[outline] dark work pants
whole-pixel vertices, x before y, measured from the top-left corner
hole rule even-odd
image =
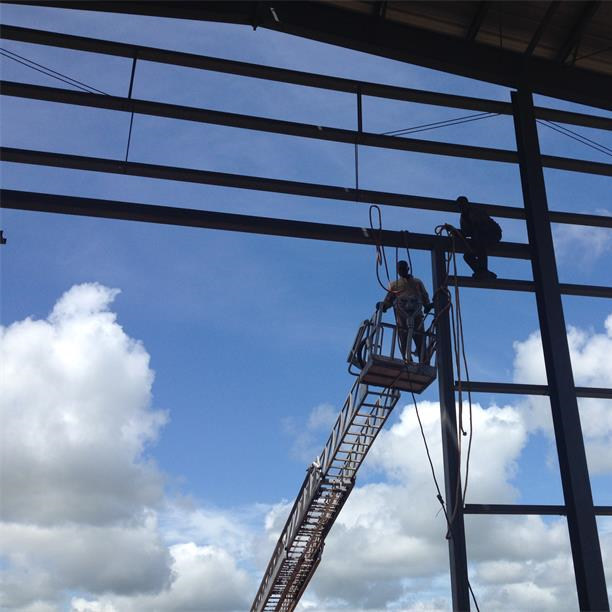
[[[465,261],[473,271],[475,273],[489,270],[488,269],[488,256],[487,252],[490,247],[497,243],[497,241],[478,238],[472,238],[467,240],[468,243],[472,250],[472,252],[465,253],[463,257]]]

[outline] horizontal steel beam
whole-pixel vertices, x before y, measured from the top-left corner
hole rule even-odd
[[[387,205],[450,212],[457,212],[457,204],[452,200],[360,189],[275,179],[141,163],[49,152],[0,147],[0,157],[3,161],[128,175],[224,186],[272,192],[357,202],[374,202]],[[524,210],[513,207],[474,203],[471,204],[494,216],[518,219],[524,218]],[[600,217],[593,215],[578,215],[585,218],[585,224],[595,224],[600,218],[603,222],[610,221],[609,217]]]
[[[363,203],[373,202],[391,206],[457,213],[457,203],[453,200],[362,189],[357,190],[352,187],[334,186],[227,173],[118,160],[4,147],[0,147],[0,159],[6,162],[20,163],[82,170],[213,185],[287,194]],[[492,216],[519,219],[524,218],[523,208],[476,203],[471,204],[476,207],[480,208]],[[583,215],[589,225],[600,217]],[[602,221],[612,221],[612,218],[601,216]]]
[[[464,511],[465,514],[512,515],[566,515],[567,512],[565,506],[561,505],[501,504],[465,504]],[[612,506],[594,506],[595,515],[606,516],[612,516]]]
[[[353,188],[268,178],[135,162],[124,162],[119,160],[4,147],[0,147],[0,157],[2,161],[101,172],[239,188],[362,203],[375,203],[399,207],[456,213],[458,204],[453,200]],[[608,216],[563,212],[551,212],[549,216],[552,222],[612,228],[612,216]],[[495,281],[475,281],[469,277],[457,277],[462,286],[473,286],[523,291],[533,291],[530,281],[520,281],[499,279]],[[471,202],[472,207],[479,208],[491,216],[515,219],[524,219],[524,209],[516,207]],[[594,293],[584,294],[598,297],[611,297],[607,287],[592,287]]]
[[[461,276],[457,276],[456,281],[459,286],[470,288],[490,289],[525,292],[535,292],[535,283],[529,280],[511,279],[507,279],[477,280],[471,277]],[[612,298],[612,287],[563,283],[560,283],[561,294],[586,297]],[[448,281],[452,285],[455,281],[455,277],[451,276]]]
[[[0,81],[0,91],[2,95],[12,96],[119,111],[218,125],[348,144],[357,144],[380,148],[467,158],[509,163],[516,163],[518,155],[514,151],[484,147],[455,144],[385,135],[304,123],[280,120],[235,113],[99,94],[5,81]],[[612,164],[609,173],[612,175]],[[584,162],[580,162],[581,169]]]
[[[16,41],[112,55],[131,59],[137,54],[139,60],[180,66],[316,88],[367,96],[461,109],[512,115],[511,103],[507,102],[433,92],[285,69],[232,60],[143,46],[7,25],[0,25],[0,38]],[[612,118],[546,108],[536,108],[536,116],[542,119],[612,131]]]
[[[609,95],[610,80],[608,76],[576,67],[561,65],[549,60],[466,40],[389,20],[378,20],[375,29],[370,15],[351,10],[340,3],[314,2],[283,2],[254,4],[250,2],[133,2],[85,1],[15,0],[20,3],[88,10],[226,22],[266,28],[360,51],[513,88],[523,87],[541,94],[608,109],[612,109],[612,101]]]
[[[357,244],[375,245],[371,231],[367,228],[288,220],[174,207],[135,203],[3,189],[0,193],[0,204],[1,208],[147,222],[181,226],[224,230]],[[417,250],[452,249],[452,242],[446,237],[386,230],[376,233],[376,238],[382,245],[392,247],[408,247]],[[518,259],[530,259],[530,250],[527,245],[515,243],[501,243],[490,251],[497,256]],[[461,244],[455,248],[461,250]]]
[[[126,112],[225,126],[306,138],[387,149],[515,164],[518,160],[516,152],[510,150],[408,138],[302,123],[165,103],[106,95],[6,81],[0,81],[0,94],[5,95]],[[608,176],[612,176],[612,164],[544,155],[540,158],[545,167]]]
[[[461,390],[476,393],[498,393],[505,394],[545,396],[549,394],[548,385],[528,384],[507,383],[474,381],[461,381]],[[585,398],[608,399],[612,399],[612,388],[582,387],[575,387],[577,397]],[[460,382],[456,381],[454,387],[458,390]]]

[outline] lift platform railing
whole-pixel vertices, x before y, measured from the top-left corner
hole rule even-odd
[[[435,360],[436,350],[436,337],[433,323],[425,326],[426,317],[420,326],[415,325],[417,320],[415,314],[407,319],[407,326],[402,330],[397,324],[383,321],[383,312],[381,308],[377,308],[372,317],[361,324],[348,357],[349,372],[367,384],[385,387],[392,386],[402,390],[420,393],[435,380],[436,374]],[[406,344],[410,359],[405,359],[400,348],[399,336],[402,331],[406,334]],[[410,351],[413,338],[420,340],[420,354],[416,355]],[[434,366],[430,365],[433,358]]]

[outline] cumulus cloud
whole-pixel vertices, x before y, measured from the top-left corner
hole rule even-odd
[[[604,325],[605,333],[585,330],[570,326],[568,330],[568,340],[575,384],[579,386],[594,387],[612,387],[612,314],[606,318]],[[612,404],[611,400],[584,398],[579,400],[580,418],[584,436],[588,462],[591,474],[612,473]],[[514,378],[516,382],[542,384],[547,382],[540,332],[534,332],[526,340],[515,342]],[[539,428],[552,437],[553,433],[548,399],[531,396],[527,401],[527,411],[525,417],[532,428]]]
[[[72,611],[77,612],[139,612],[143,610],[154,610],[158,612],[190,612],[203,611],[218,612],[248,609],[256,586],[254,579],[246,571],[239,568],[231,555],[221,548],[210,546],[198,546],[193,543],[184,543],[171,546],[172,568],[175,578],[169,588],[157,594],[126,597],[113,597],[90,600],[75,597],[72,601]]]
[[[556,252],[561,260],[569,260],[575,263],[591,264],[599,258],[612,251],[612,235],[609,229],[587,226],[560,224],[553,224],[553,234]],[[595,213],[609,217],[612,214],[608,209],[599,209]]]
[[[71,609],[107,612],[118,610],[221,610],[241,608],[253,589],[252,580],[237,563],[247,555],[243,537],[249,530],[233,526],[231,517],[214,510],[193,508],[188,511],[165,500],[163,475],[146,453],[167,420],[166,413],[152,408],[153,374],[145,347],[128,336],[109,307],[119,292],[92,282],[72,287],[59,300],[45,320],[24,319],[0,330],[0,359],[3,367],[0,382],[0,418],[2,422],[0,534],[4,556],[0,577],[2,586],[0,605],[5,609],[38,612],[65,609],[66,598],[75,591],[89,596],[73,599]]]
[[[78,521],[101,525],[132,517],[139,508],[155,505],[162,497],[163,481],[161,474],[144,456],[145,447],[155,440],[166,418],[165,414],[150,408],[153,374],[149,366],[149,357],[142,345],[127,336],[108,307],[118,292],[96,284],[84,284],[72,288],[58,301],[47,320],[26,319],[1,330],[0,347],[3,374],[0,384],[2,430],[1,475],[4,495],[0,511],[3,520],[47,524]]]
[[[294,457],[309,464],[320,452],[324,442],[328,435],[337,417],[338,409],[328,403],[324,403],[314,407],[310,413],[306,422],[304,425],[298,423],[296,419],[292,417],[286,417],[283,421],[283,428],[285,432],[293,438],[293,442],[292,453]]]
[[[135,593],[161,590],[170,580],[170,560],[166,546],[162,541],[153,521],[149,518],[143,525],[102,527],[81,525],[72,525],[48,527],[3,523],[0,527],[0,539],[3,544],[4,554],[10,565],[3,573],[3,607],[8,608],[17,608],[37,599],[44,600],[54,600],[62,591],[72,589],[100,593],[110,591],[118,593]]]
[[[4,438],[2,462],[3,497],[0,531],[4,551],[2,607],[32,612],[68,609],[77,612],[235,610],[248,608],[293,500],[239,510],[220,509],[187,500],[169,500],[164,496],[162,472],[148,459],[147,449],[155,442],[168,416],[151,405],[153,375],[145,348],[126,334],[109,308],[117,292],[95,283],[74,287],[59,300],[47,320],[26,319],[1,330],[0,351],[4,369],[0,389]],[[438,500],[412,405],[404,407],[393,426],[382,431],[364,465],[370,480],[356,487],[329,535],[320,567],[299,606],[303,610],[441,610],[449,607],[446,525]],[[551,520],[533,516],[473,516],[465,518],[471,576],[482,609],[565,610],[577,607],[565,518]],[[474,434],[467,502],[516,502],[519,496],[516,481],[519,459],[531,433],[548,426],[534,417],[537,406],[520,402],[514,405],[472,406]],[[612,366],[603,356],[612,354],[612,314],[601,333],[570,328],[569,337],[577,385],[611,386]],[[610,471],[611,422],[602,404],[594,400],[580,405],[592,470]],[[337,411],[325,403],[315,408],[303,428],[293,425],[297,451],[308,462],[318,453]],[[542,383],[545,378],[539,335],[533,334],[515,345],[515,380]],[[423,401],[418,406],[439,482],[443,482],[439,404]],[[606,520],[600,522],[604,556],[612,557],[612,529]]]
[[[413,406],[406,406],[393,426],[381,432],[363,468],[380,475],[379,482],[356,486],[328,537],[321,564],[301,603],[302,610],[449,609],[446,523],[441,514]],[[467,516],[466,528],[471,576],[482,609],[509,610],[572,610],[578,608],[566,520],[529,516]],[[517,481],[519,460],[532,432],[551,428],[547,398],[531,398],[506,406],[473,406],[474,438],[467,503],[517,503],[519,496]],[[571,328],[567,331],[578,385],[612,386],[612,315],[605,321],[605,334]],[[610,408],[595,400],[581,402],[581,417],[587,442],[591,472],[610,472]],[[515,379],[520,382],[544,383],[546,379],[539,334],[533,334],[515,345]],[[418,406],[439,481],[443,483],[439,404],[423,401]],[[609,558],[610,534],[602,529],[601,542],[605,560]],[[280,516],[267,527],[280,529]]]

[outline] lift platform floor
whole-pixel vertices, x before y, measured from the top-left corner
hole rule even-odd
[[[372,355],[362,370],[360,378],[362,382],[373,386],[386,387],[391,386],[400,390],[420,393],[428,387],[436,378],[436,367],[426,364],[406,362],[400,359],[393,358],[380,355]]]

